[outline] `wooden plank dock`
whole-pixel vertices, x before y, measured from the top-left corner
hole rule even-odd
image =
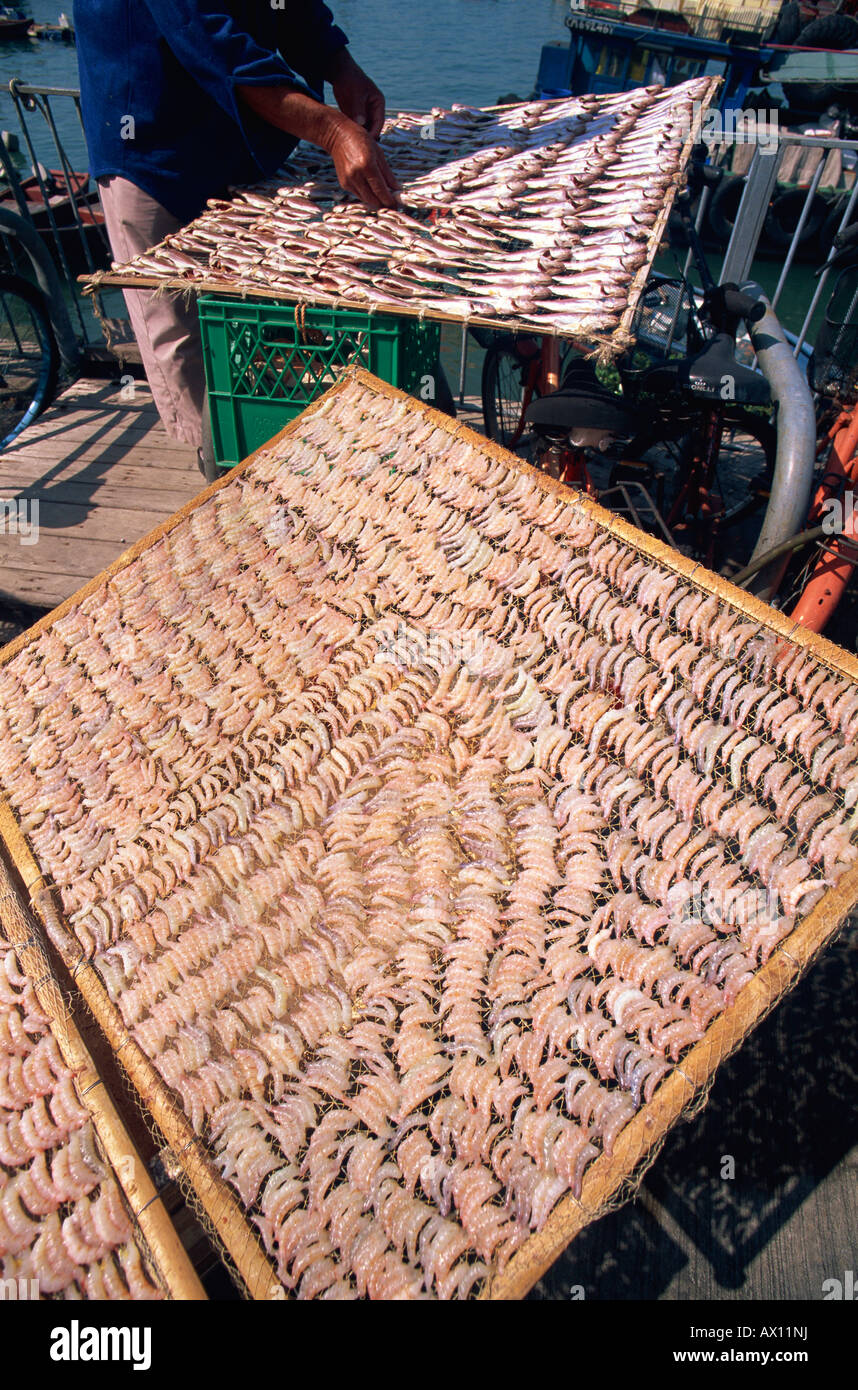
[[[194,449],[170,438],[160,422],[147,384],[137,381],[122,389],[113,381],[82,379],[68,388],[51,408],[0,456],[0,499],[7,504],[0,533],[0,604],[50,609],[69,596],[134,542],[179,508],[204,486]],[[24,519],[38,525],[33,539],[13,526],[8,503],[25,504]]]

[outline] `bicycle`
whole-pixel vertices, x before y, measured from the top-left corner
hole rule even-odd
[[[0,452],[8,447],[55,399],[62,371],[71,380],[77,375],[80,359],[80,346],[75,336],[63,301],[61,288],[50,257],[33,228],[21,216],[6,209],[0,209],[0,232],[12,270],[0,274]],[[14,244],[19,244],[29,261],[35,279],[31,280],[18,272]]]
[[[489,438],[527,457],[533,455],[539,443],[527,430],[527,410],[533,402],[558,387],[569,363],[576,355],[572,344],[548,336],[541,338],[529,332],[515,333],[471,325],[469,332],[484,352],[481,376],[481,401],[484,431]],[[705,178],[699,158],[689,178],[701,183]],[[644,295],[667,277],[655,274],[648,283]],[[699,258],[705,261],[698,242]]]
[[[55,397],[59,375],[59,352],[45,296],[30,282],[18,275],[0,274],[0,451],[8,447],[47,407]]]
[[[788,543],[792,554],[812,545],[816,553],[802,564],[794,561],[791,577],[791,598],[798,596],[789,614],[797,622],[820,633],[825,629],[841,602],[858,565],[858,223],[839,233],[834,242],[835,254],[823,269],[838,270],[808,369],[809,382],[822,405],[818,455],[822,472],[807,515],[806,528]]]
[[[692,165],[688,188],[677,197],[672,228],[675,249],[688,250],[702,286],[694,289],[684,272],[675,278],[655,273],[646,284],[631,330],[633,344],[616,363],[616,392],[599,379],[590,362],[566,355],[562,388],[551,394],[539,394],[539,373],[531,366],[529,379],[536,383],[530,403],[523,403],[518,438],[530,426],[539,441],[531,456],[536,465],[630,516],[637,526],[657,532],[675,547],[717,569],[736,568],[750,554],[768,501],[777,444],[770,389],[763,375],[737,361],[737,334],[743,321],[750,327],[764,316],[767,306],[733,285],[715,285],[690,213],[695,192],[720,180],[720,170],[704,167],[699,159]]]
[[[536,449],[536,439],[526,429],[526,412],[532,401],[542,396],[548,388],[546,381],[546,342],[531,334],[494,331],[486,328],[473,327],[469,330],[479,345],[485,349],[481,375],[481,401],[485,432],[488,437],[529,459]],[[562,370],[572,350],[569,345],[559,345],[559,366]]]

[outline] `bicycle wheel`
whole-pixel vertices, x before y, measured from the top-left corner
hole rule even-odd
[[[502,339],[493,343],[488,349],[483,363],[481,389],[484,424],[487,437],[527,458],[532,456],[536,444],[534,433],[522,423],[523,412],[532,399],[539,394],[538,388],[529,384],[532,365],[539,354],[538,341],[534,340],[534,352],[526,356],[516,347],[511,335],[505,335]]]
[[[749,412],[725,421],[716,471],[716,483],[725,507],[724,522],[728,527],[768,505],[769,487],[773,475],[777,443],[777,430],[767,419]]]
[[[45,298],[39,289],[20,276],[0,275],[0,450],[5,448],[50,404],[56,390],[59,370],[59,354]]]
[[[747,563],[761,529],[769,499],[769,490],[774,468],[777,440],[776,428],[765,417],[749,411],[737,410],[724,421],[718,460],[709,490],[721,499],[718,513],[705,516],[687,515],[673,521],[679,538],[685,538],[681,547],[702,558],[702,545],[709,542],[714,521],[717,533],[716,567],[727,573],[734,573]],[[646,465],[663,479],[667,514],[681,491],[697,438],[691,421],[687,420],[671,429],[667,421],[661,420],[636,437],[625,453],[625,458]]]

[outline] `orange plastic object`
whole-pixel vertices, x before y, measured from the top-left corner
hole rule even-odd
[[[858,525],[854,508],[845,516],[842,530],[831,538],[831,543],[821,555],[799,601],[790,616],[806,627],[818,632],[822,632],[836,609],[858,562]],[[848,417],[848,423],[837,432],[833,442],[828,475],[855,481],[858,470],[858,407]],[[822,499],[818,497],[814,504],[814,510]]]

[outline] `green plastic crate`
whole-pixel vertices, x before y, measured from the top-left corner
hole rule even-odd
[[[440,350],[440,325],[411,318],[366,313],[356,309],[308,307],[298,316],[294,305],[267,300],[245,300],[200,296],[199,311],[215,461],[231,466],[265,443],[334,383],[346,365],[359,364],[385,381],[413,394],[420,394],[422,380],[434,372]]]

